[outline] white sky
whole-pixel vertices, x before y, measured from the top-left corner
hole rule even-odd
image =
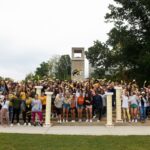
[[[60,55],[65,54],[71,54],[71,47],[84,47],[87,51],[87,48],[93,45],[93,41],[97,40],[104,41],[107,39],[107,34],[113,25],[104,23],[104,17],[108,9],[108,5],[114,1],[112,0],[0,0],[0,76],[11,77],[17,80],[21,80],[29,73],[35,71],[36,67],[43,61],[47,61],[51,57],[58,54]]]

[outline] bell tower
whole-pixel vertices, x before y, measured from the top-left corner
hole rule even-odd
[[[84,80],[85,68],[85,59],[84,48],[80,47],[73,47],[72,50],[72,59],[71,74],[71,79],[75,81],[82,81]]]

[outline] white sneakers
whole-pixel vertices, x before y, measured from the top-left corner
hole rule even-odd
[[[10,126],[13,127],[13,124],[11,122]]]
[[[132,124],[133,122],[137,123],[139,121],[136,119],[132,119]]]
[[[62,121],[60,120],[56,121],[59,123],[62,123]]]
[[[28,123],[28,126],[31,126],[31,123]]]
[[[73,123],[75,123],[75,120],[70,121]]]
[[[23,126],[26,126],[28,124],[26,123],[25,122]]]
[[[80,120],[79,118],[79,122],[82,122],[81,118]]]
[[[86,121],[87,122],[89,122],[88,118]]]
[[[17,123],[17,126],[20,126],[20,123]]]
[[[93,118],[94,120],[96,117],[96,115],[94,115]]]

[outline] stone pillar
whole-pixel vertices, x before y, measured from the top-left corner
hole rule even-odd
[[[35,86],[36,90],[36,94],[38,94],[38,96],[41,96],[41,91],[43,87],[44,86]]]
[[[106,126],[109,126],[107,127],[111,126],[110,127],[113,126],[112,113],[112,97],[113,93],[111,92],[106,92],[107,100],[107,122]]]
[[[123,121],[121,117],[121,99],[122,87],[115,87],[116,93],[116,122],[118,123],[122,123]]]
[[[51,126],[51,120],[50,122],[51,118],[51,97],[53,93],[54,92],[46,92],[45,94],[47,95],[46,104],[46,108],[45,121],[45,125],[46,127]]]

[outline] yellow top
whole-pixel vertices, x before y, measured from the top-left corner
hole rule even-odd
[[[26,104],[29,105],[32,103],[32,97],[31,99],[30,97],[26,99]]]
[[[42,104],[42,105],[46,105],[46,96],[40,96],[39,99],[41,100]]]
[[[26,98],[26,93],[25,92],[21,92],[20,95],[21,100],[25,100]]]

